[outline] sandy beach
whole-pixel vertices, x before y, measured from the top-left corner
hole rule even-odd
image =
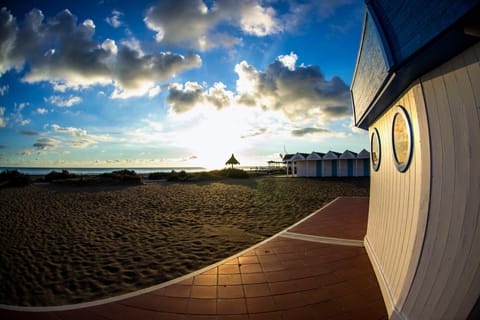
[[[369,179],[318,179],[263,177],[246,179],[204,183],[154,183],[137,186],[119,187],[62,187],[47,185],[33,185],[23,188],[0,189],[0,284],[0,303],[27,306],[49,306],[84,302],[118,295],[151,286],[191,272],[234,254],[280,231],[321,207],[338,196],[367,196]]]

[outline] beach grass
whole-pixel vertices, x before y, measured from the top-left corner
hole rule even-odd
[[[166,182],[137,185],[98,186],[32,185],[22,188],[6,188],[0,190],[0,248],[1,252],[0,261],[0,303],[25,306],[48,306],[85,302],[117,295],[155,285],[199,269],[241,251],[284,229],[339,196],[367,196],[369,188],[369,178],[327,179],[256,177],[256,178],[182,183],[178,182]]]

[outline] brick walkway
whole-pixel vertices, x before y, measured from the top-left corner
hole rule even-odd
[[[151,291],[127,298],[121,297],[116,301],[79,308],[72,306],[65,307],[72,310],[44,309],[40,312],[0,309],[0,319],[183,319],[283,319],[387,319],[386,309],[372,268],[362,243],[366,230],[368,210],[368,198],[339,198],[282,233],[229,259],[162,287],[158,285]]]

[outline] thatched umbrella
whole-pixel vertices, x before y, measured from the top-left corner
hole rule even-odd
[[[232,169],[233,169],[233,165],[240,164],[234,156],[233,152],[230,158],[226,163],[226,165],[231,164]]]

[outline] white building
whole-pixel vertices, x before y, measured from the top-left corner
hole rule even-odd
[[[368,226],[364,243],[378,279],[390,319],[478,319],[480,315],[479,297],[480,291],[480,146],[480,2],[476,0],[371,0],[367,1],[362,38],[351,88],[356,126],[369,130],[371,149],[371,183]]]

